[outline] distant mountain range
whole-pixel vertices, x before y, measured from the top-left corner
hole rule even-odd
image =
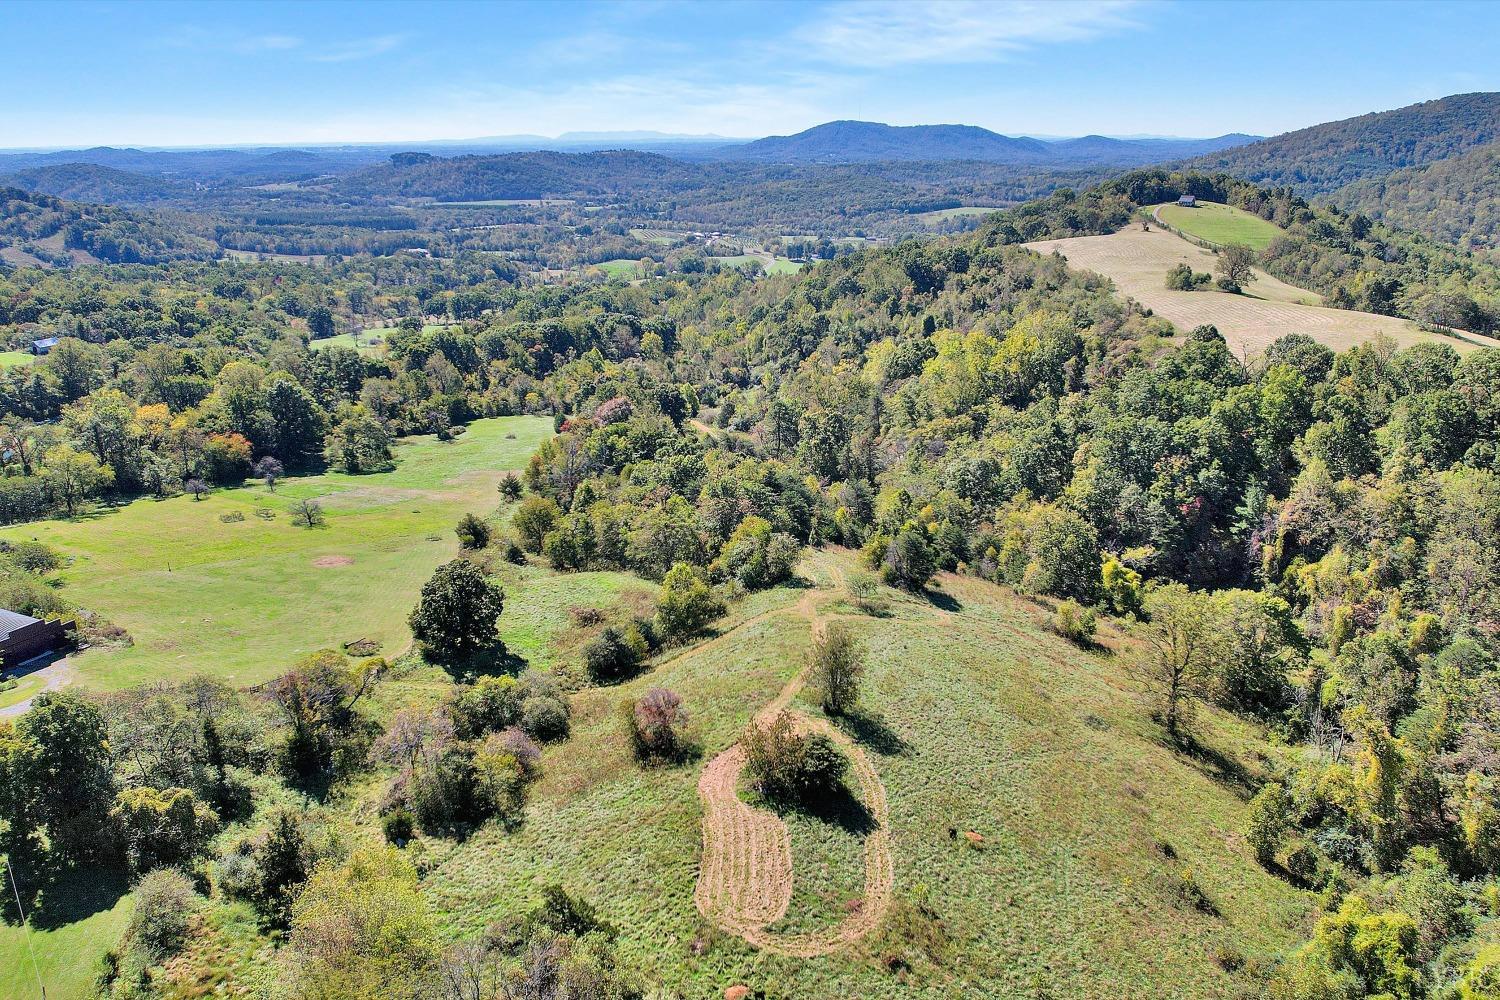
[[[554,138],[532,135],[505,135],[415,143],[329,145],[188,150],[99,147],[77,150],[0,152],[0,174],[61,165],[85,164],[139,173],[215,182],[303,178],[325,173],[341,173],[376,163],[399,151],[425,151],[444,156],[551,151],[579,153],[622,149],[656,153],[694,162],[824,163],[901,162],[964,160],[1031,166],[1133,166],[1195,156],[1255,141],[1257,137],[1235,134],[1209,139],[1121,139],[1097,135],[1057,140],[1008,136],[970,125],[893,126],[869,122],[835,121],[791,135],[748,140],[716,136],[641,131],[565,133]]]
[[[700,150],[698,158],[769,162],[832,162],[967,160],[1032,165],[1135,165],[1192,157],[1254,142],[1260,137],[1236,133],[1208,139],[1118,139],[1097,135],[1058,140],[1006,136],[977,126],[957,125],[894,126],[861,121],[834,121],[788,136],[774,136],[731,146]]]

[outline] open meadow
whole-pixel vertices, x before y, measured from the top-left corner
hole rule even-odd
[[[387,657],[401,652],[409,640],[405,620],[420,587],[434,567],[457,552],[453,526],[466,511],[487,515],[502,504],[496,487],[503,470],[519,469],[552,427],[549,418],[517,417],[475,421],[465,433],[448,442],[420,436],[397,444],[395,471],[357,476],[335,473],[282,480],[273,493],[260,484],[214,491],[199,501],[185,495],[162,500],[142,499],[83,518],[32,523],[0,532],[7,539],[35,538],[55,547],[71,563],[59,574],[68,599],[124,627],[135,641],[128,647],[87,651],[71,658],[82,683],[105,689],[205,672],[241,686],[265,680],[307,652],[361,639],[372,640]],[[327,522],[310,530],[293,522],[289,508],[303,498],[323,505]]]
[[[1284,232],[1276,225],[1241,209],[1218,203],[1198,201],[1194,207],[1181,206],[1175,203],[1162,204],[1154,211],[1162,221],[1188,234],[1215,244],[1243,244],[1259,252]]]
[[[592,899],[621,931],[621,953],[688,997],[718,996],[729,985],[746,982],[769,997],[1240,996],[1254,981],[1217,963],[1224,956],[1270,957],[1303,935],[1314,899],[1252,865],[1240,837],[1248,779],[1271,751],[1254,728],[1214,712],[1205,739],[1222,758],[1197,760],[1167,750],[1123,670],[1117,635],[1096,653],[1080,650],[1039,627],[1044,610],[980,580],[945,576],[932,601],[885,591],[890,608],[877,617],[852,611],[838,582],[855,567],[848,552],[812,553],[803,570],[811,587],[782,587],[738,605],[712,638],[663,658],[633,681],[573,695],[573,736],[545,753],[544,774],[518,832],[488,826],[466,841],[424,841],[425,890],[455,936],[470,934],[534,899],[539,886],[555,881]],[[842,728],[870,756],[887,795],[894,881],[889,909],[871,934],[822,955],[779,954],[777,937],[836,932],[865,906],[864,830],[855,817],[782,812],[791,849],[790,901],[760,950],[701,917],[693,901],[703,855],[701,771],[803,669],[814,619],[845,620],[864,641],[871,657],[864,708]],[[703,756],[687,766],[643,769],[632,759],[615,706],[658,684],[679,692],[690,711]],[[807,716],[821,717],[814,694],[802,693],[791,704]],[[1201,908],[1190,903],[1189,882],[1207,897]],[[940,634],[945,656],[929,655]]]
[[[1321,306],[1319,296],[1282,282],[1258,269],[1243,294],[1231,294],[1212,289],[1180,291],[1165,288],[1165,273],[1176,264],[1186,264],[1200,272],[1213,272],[1215,254],[1158,227],[1145,232],[1133,224],[1113,234],[1048,240],[1025,244],[1040,253],[1061,253],[1073,267],[1096,272],[1112,280],[1119,292],[1173,323],[1183,334],[1201,324],[1214,324],[1237,355],[1248,357],[1260,352],[1285,333],[1303,333],[1339,351],[1384,333],[1402,346],[1438,338],[1462,352],[1477,346],[1496,346],[1496,340],[1467,333],[1460,338],[1426,333],[1410,320]]]

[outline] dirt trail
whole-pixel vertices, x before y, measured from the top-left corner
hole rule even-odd
[[[773,813],[747,805],[737,795],[737,783],[746,758],[738,743],[712,759],[703,771],[698,788],[704,807],[702,860],[694,899],[700,912],[719,927],[764,950],[796,957],[811,957],[829,953],[863,937],[878,926],[890,905],[894,877],[885,789],[870,758],[861,746],[827,721],[792,710],[793,725],[801,732],[820,732],[836,743],[849,758],[859,797],[869,811],[876,827],[865,840],[865,885],[858,909],[834,927],[811,933],[793,935],[770,932],[767,927],[785,915],[792,896],[793,877],[789,834],[783,821]],[[766,724],[789,707],[807,679],[804,668],[756,716],[757,724]],[[826,623],[819,613],[820,592],[810,587],[792,611],[809,621],[814,637],[821,636]],[[829,567],[835,586],[843,581],[843,573],[835,566]]]
[[[0,709],[0,718],[19,717],[29,710],[36,696],[48,692],[55,692],[72,683],[76,677],[76,673],[66,658],[62,658],[26,676],[35,676],[44,679],[43,687],[33,695],[20,702]]]

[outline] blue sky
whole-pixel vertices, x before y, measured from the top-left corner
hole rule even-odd
[[[1267,134],[1461,92],[1500,89],[1500,3],[1227,3],[1175,0],[783,3],[573,2],[556,3],[205,3],[13,2],[0,5],[0,31],[8,40],[0,66],[6,108],[0,115],[0,147],[424,140],[524,133],[637,129],[744,136],[788,133],[834,118],[856,118],[901,124],[962,122],[1013,134],[1168,134],[1202,136],[1239,131]]]

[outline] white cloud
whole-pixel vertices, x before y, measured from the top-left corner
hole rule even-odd
[[[251,36],[234,41],[230,46],[234,51],[245,54],[251,54],[268,51],[285,51],[298,48],[304,44],[303,39],[297,36],[274,34]]]
[[[796,40],[820,59],[850,66],[872,68],[918,63],[968,63],[994,61],[1034,45],[1091,39],[1107,32],[1134,27],[1126,12],[1139,5],[1138,0],[935,0],[925,3],[894,0],[860,0],[831,6],[796,32]]]
[[[312,60],[320,62],[344,62],[372,58],[394,50],[405,41],[405,36],[400,34],[387,34],[331,44],[318,53],[309,56]]]

